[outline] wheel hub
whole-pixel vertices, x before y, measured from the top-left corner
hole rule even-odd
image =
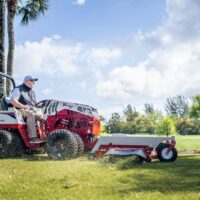
[[[164,148],[161,153],[162,157],[166,159],[167,160],[172,158],[173,154],[174,153],[170,150],[169,152],[168,149],[169,148]]]

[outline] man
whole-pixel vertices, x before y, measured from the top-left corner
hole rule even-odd
[[[40,121],[44,120],[44,116],[40,113],[36,111],[35,113],[34,111],[34,107],[36,103],[36,96],[34,91],[33,90],[34,82],[39,80],[36,78],[31,77],[33,76],[27,75],[29,76],[25,76],[23,84],[18,86],[12,91],[10,99],[10,103],[15,107],[19,109],[23,116],[26,117],[27,121],[27,125],[28,133],[30,139],[30,143],[39,143],[43,142],[43,141],[37,138],[37,133],[35,124],[37,119],[38,120]]]

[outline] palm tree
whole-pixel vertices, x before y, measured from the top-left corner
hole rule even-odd
[[[40,16],[45,14],[48,9],[48,0],[30,0],[25,2],[25,3],[21,0],[19,0],[18,13],[18,14],[22,16],[21,23],[24,25],[28,25],[30,21],[37,20]]]
[[[7,20],[8,38],[8,47],[7,64],[7,74],[12,76],[13,74],[13,68],[14,50],[15,43],[14,32],[14,19],[17,9],[18,0],[7,0]],[[6,82],[6,91],[8,97],[10,94],[11,87],[11,83],[9,79],[7,79]]]
[[[8,17],[7,15],[8,36],[9,46],[8,50],[7,65],[7,74],[11,75],[12,77],[13,73],[13,69],[14,49],[15,45],[14,34],[14,20],[16,13],[17,13],[22,16],[21,23],[24,25],[28,25],[30,21],[38,19],[40,16],[45,14],[45,13],[48,9],[48,0],[21,0],[7,0],[7,9]],[[7,96],[9,96],[11,89],[11,84],[9,80],[8,79],[6,86]]]
[[[5,0],[0,0],[0,72],[6,73],[5,72]],[[0,78],[0,94],[2,97],[5,93],[4,80],[3,78]]]

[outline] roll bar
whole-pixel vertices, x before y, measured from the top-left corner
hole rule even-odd
[[[12,77],[1,72],[0,73],[0,78],[1,76],[4,77],[9,78],[7,79],[11,80],[12,84],[13,84],[13,88],[17,87],[16,86],[14,79]]]

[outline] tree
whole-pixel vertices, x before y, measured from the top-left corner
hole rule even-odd
[[[16,12],[17,8],[18,0],[7,0],[7,20],[8,38],[8,47],[7,64],[7,74],[11,76],[13,75],[13,68],[14,50],[15,43],[14,34],[14,19]],[[9,79],[7,79],[6,82],[6,93],[8,97],[10,95],[11,87],[11,83]]]
[[[31,0],[27,1],[23,0],[7,0],[7,17],[8,37],[8,47],[7,66],[7,74],[12,76],[13,74],[13,70],[14,50],[15,45],[14,28],[14,19],[17,12],[22,17],[21,22],[24,25],[28,25],[30,21],[38,19],[40,15],[44,15],[45,13],[48,9],[48,0]],[[7,78],[6,89],[7,96],[9,96],[11,89],[11,84],[9,80]]]
[[[28,25],[30,22],[31,21],[37,20],[40,16],[45,14],[48,9],[48,0],[32,0],[26,1],[20,0],[19,3],[18,10],[18,14],[22,16],[21,23],[24,25]]]
[[[189,106],[187,98],[183,96],[177,95],[178,96],[174,97],[167,98],[167,102],[165,106],[165,109],[167,113],[169,116],[184,117],[188,115],[189,111]]]
[[[144,110],[147,115],[150,114],[152,114],[156,112],[154,108],[153,104],[149,104],[147,103],[143,106],[145,107]]]
[[[172,118],[168,117],[165,118],[163,118],[159,123],[158,121],[156,129],[156,134],[161,135],[172,135],[176,134],[176,130],[175,126],[174,121]]]
[[[144,127],[145,127],[144,131],[145,133],[154,134],[155,132],[156,127],[157,123],[163,119],[162,112],[158,110],[155,110],[153,104],[149,104],[147,102],[144,106],[144,110],[145,114],[144,119]]]
[[[5,72],[5,0],[0,0],[0,72],[6,73]],[[0,94],[2,97],[5,93],[5,89],[4,78],[0,78],[0,93],[2,94]]]
[[[109,120],[108,127],[109,125],[111,133],[119,133],[121,130],[121,118],[119,114],[117,113],[112,113],[112,115],[110,119]]]
[[[106,118],[104,116],[100,115],[100,121],[102,122],[106,122]]]
[[[144,118],[143,120],[144,128],[144,132],[150,134],[155,134],[156,130],[156,127],[159,122],[163,119],[162,113],[158,111],[155,112],[151,114],[146,115],[142,118]]]
[[[106,122],[106,118],[101,115],[100,116],[100,123],[101,121],[100,125],[100,129],[101,133],[106,133],[104,132],[109,131],[107,129]]]
[[[131,108],[133,107],[129,104],[125,110],[123,111],[125,116],[126,116],[126,121],[130,121],[133,120],[133,119],[138,117],[139,116],[139,112],[137,112],[135,107]]]
[[[200,95],[197,95],[193,97],[193,102],[191,107],[190,116],[198,120],[200,120]]]
[[[195,135],[199,134],[199,129],[198,120],[193,119],[189,118],[179,118],[181,119],[177,119],[175,122],[177,131],[178,134],[183,135]]]
[[[190,116],[195,119],[196,128],[198,129],[198,135],[200,131],[200,95],[197,95],[193,97],[193,102],[191,107]]]

